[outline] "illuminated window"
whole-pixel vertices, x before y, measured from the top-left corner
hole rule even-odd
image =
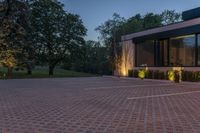
[[[173,66],[195,66],[195,35],[186,35],[188,36],[183,36],[172,38],[170,38],[170,65]]]

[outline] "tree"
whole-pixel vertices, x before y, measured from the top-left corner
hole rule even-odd
[[[15,58],[14,59],[14,55],[15,51],[12,51],[8,50],[6,51],[2,51],[0,54],[0,59],[1,57],[0,64],[1,64],[5,67],[9,68],[8,69],[8,70],[7,74],[9,78],[10,77],[12,76],[12,69],[16,66],[17,62]]]
[[[181,19],[181,14],[176,12],[175,10],[166,10],[161,13],[162,23],[163,25],[167,25],[173,23],[181,21],[182,17]]]
[[[119,65],[116,64],[121,64],[122,58],[122,53],[121,38],[122,35],[140,31],[146,29],[152,28],[154,27],[161,26],[162,24],[162,20],[159,14],[147,13],[146,15],[142,16],[140,14],[136,14],[136,15],[126,20],[122,17],[119,15],[115,13],[113,16],[113,18],[108,20],[98,27],[96,29],[101,35],[101,39],[102,39],[104,44],[108,49],[109,57],[109,61],[113,70],[114,70],[118,69]]]
[[[100,42],[96,42],[96,41],[89,40],[89,42],[88,40],[83,48],[84,52],[83,53],[83,57],[82,59],[84,62],[85,73],[86,72],[101,74],[108,74],[109,72],[109,70],[107,61],[108,59],[107,60],[107,55],[106,51],[107,53],[105,46],[101,46]]]
[[[129,18],[121,27],[121,30],[125,33],[123,34],[128,34],[141,31],[147,29],[157,27],[162,25],[162,19],[160,15],[161,14],[148,13],[147,14],[143,16],[139,14],[137,14],[134,16]]]
[[[63,63],[62,67],[65,69],[85,72],[89,73],[102,74],[110,74],[110,69],[108,66],[108,61],[107,57],[108,53],[107,52],[106,47],[101,45],[100,42],[89,40],[90,41],[86,41],[84,44],[73,49],[73,51],[66,59]]]
[[[173,11],[166,10],[161,14],[148,13],[142,16],[141,14],[136,14],[136,15],[129,18],[127,20],[115,13],[113,16],[113,18],[106,21],[101,25],[96,28],[96,29],[100,34],[100,39],[102,39],[104,44],[106,47],[108,51],[108,59],[111,65],[112,70],[114,70],[119,69],[122,62],[126,62],[127,58],[125,56],[127,55],[122,55],[122,50],[126,50],[128,49],[123,49],[121,44],[118,42],[121,42],[121,36],[124,35],[137,32],[148,29],[172,23],[177,22],[181,20],[181,16],[180,14]],[[124,67],[126,68],[126,64]]]
[[[113,18],[108,20],[101,25],[96,28],[95,30],[99,32],[101,35],[101,37],[100,37],[109,52],[108,59],[110,63],[112,70],[115,70],[116,65],[115,67],[116,62],[119,57],[120,44],[121,36],[124,33],[119,32],[122,26],[126,20],[122,17],[120,17],[120,15],[116,13],[114,13],[113,16]]]
[[[0,27],[0,61],[2,65],[8,68],[8,75],[11,75],[13,67],[14,68],[17,64],[18,66],[26,56],[26,54],[24,51],[24,47],[28,47],[26,46],[29,44],[25,43],[25,40],[27,33],[24,27],[22,26],[24,26],[26,22],[24,20],[23,22],[25,16],[27,7],[25,2],[16,0],[7,0],[0,2],[0,22],[1,20]]]
[[[53,75],[54,69],[55,68],[57,64],[61,63],[65,58],[71,54],[71,49],[76,45],[78,45],[84,43],[84,39],[83,38],[86,34],[86,29],[84,26],[82,21],[78,15],[76,15],[69,13],[65,12],[63,8],[65,6],[56,0],[32,0],[30,5],[32,14],[31,15],[31,24],[34,29],[34,42],[37,46],[37,51],[36,49],[38,56],[46,57],[42,60],[47,63],[49,67],[49,75]]]
[[[135,32],[137,32],[143,30],[143,19],[141,15],[140,14],[136,14],[135,16],[129,18],[122,26],[121,31],[122,29],[124,34],[129,34]]]
[[[156,27],[161,26],[162,26],[162,19],[159,14],[147,13],[143,18],[143,29],[147,29]]]

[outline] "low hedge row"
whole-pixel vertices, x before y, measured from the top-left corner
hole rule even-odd
[[[145,78],[148,79],[159,79],[168,80],[168,71],[162,72],[164,71],[154,70],[148,70],[145,74]],[[200,71],[182,71],[182,81],[200,82]],[[138,70],[129,70],[128,72],[128,76],[131,77],[139,78],[138,77]]]

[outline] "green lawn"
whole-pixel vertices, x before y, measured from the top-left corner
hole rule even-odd
[[[18,71],[14,70],[13,73],[12,78],[16,79],[17,78],[57,78],[55,77],[59,78],[60,76],[60,78],[65,77],[84,77],[99,76],[97,75],[88,73],[78,72],[72,71],[61,69],[55,69],[54,74],[53,76],[49,76],[48,73],[48,69],[46,68],[35,68],[32,73],[32,75],[27,75],[25,70]],[[7,70],[8,69],[0,67],[0,78],[2,78],[4,74],[5,72],[6,74]]]

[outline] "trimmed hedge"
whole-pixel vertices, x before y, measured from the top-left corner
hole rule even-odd
[[[182,71],[182,81],[198,82],[200,82],[200,71]],[[168,71],[163,72],[163,71],[156,70],[152,71],[154,70],[148,70],[145,75],[145,78],[150,79],[159,79],[168,80]],[[128,72],[128,76],[131,77],[139,78],[138,77],[138,70],[129,70]]]
[[[128,77],[133,77],[133,70],[128,70]]]

